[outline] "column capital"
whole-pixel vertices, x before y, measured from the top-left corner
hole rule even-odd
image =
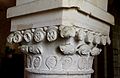
[[[27,57],[27,65],[26,70],[33,73],[48,74],[57,75],[55,74],[60,74],[64,75],[69,74],[73,75],[78,74],[76,75],[84,74],[88,74],[93,73],[92,65],[93,63],[94,56],[99,55],[102,50],[100,49],[99,45],[105,45],[110,44],[110,39],[108,35],[104,35],[98,32],[95,32],[91,30],[79,27],[80,26],[66,26],[61,25],[57,26],[47,26],[36,28],[29,29],[16,31],[11,33],[8,37],[7,39],[8,43],[13,44],[11,43],[20,44],[20,46],[18,47]]]

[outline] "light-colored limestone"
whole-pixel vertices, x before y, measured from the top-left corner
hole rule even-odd
[[[88,1],[95,5],[96,6],[106,11],[107,11],[108,0],[86,0]]]
[[[107,2],[106,1],[103,5],[101,0],[94,0],[96,2],[91,1],[93,0],[27,0],[28,1],[22,0],[17,0],[17,5],[8,9],[7,16],[9,18],[11,18],[11,31],[12,33],[8,36],[7,41],[7,42],[11,44],[16,44],[19,46],[18,49],[25,54],[26,58],[25,57],[27,65],[26,69],[28,73],[28,78],[81,78],[91,78],[91,73],[93,73],[94,72],[92,68],[92,67],[94,56],[99,55],[101,51],[101,48],[97,46],[100,45],[106,45],[111,43],[109,36],[110,28],[111,25],[114,25],[114,17],[105,11],[106,9]],[[97,2],[100,2],[97,6],[92,4]],[[103,11],[103,7],[105,8]]]
[[[8,9],[7,16],[8,18],[12,17],[16,17],[17,16],[29,14],[37,12],[45,11],[58,8],[69,8],[73,7],[81,11],[88,13],[88,15],[91,15],[97,18],[109,23],[114,25],[114,17],[105,11],[100,9],[100,8],[97,7],[93,5],[87,1],[83,0],[73,0],[75,1],[71,0],[50,0],[50,2],[47,0],[42,1],[44,0],[36,0],[36,1],[29,3],[25,4],[27,5],[16,6]]]
[[[27,3],[29,3],[34,1],[36,0],[16,0],[16,5],[23,5]]]
[[[27,65],[26,69],[27,71],[37,77],[34,78],[38,78],[36,74],[39,74],[39,77],[46,77],[46,75],[66,75],[65,77],[71,76],[70,78],[72,78],[72,74],[73,75],[79,76],[81,78],[90,78],[91,74],[93,71],[92,67],[94,56],[99,55],[101,51],[101,49],[97,47],[97,45],[101,45],[100,43],[101,41],[103,46],[104,45],[107,43],[107,34],[105,37],[103,34],[99,35],[97,35],[101,38],[99,44],[98,43],[94,43],[94,39],[96,36],[97,32],[94,32],[94,34],[92,30],[85,29],[77,26],[65,26],[61,25],[63,26],[50,26],[45,28],[47,30],[43,30],[44,29],[44,27],[42,27],[34,29],[29,29],[18,31],[11,33],[9,37],[8,35],[8,42],[12,43],[11,42],[16,44],[19,43],[24,44],[21,46],[19,46],[19,48],[27,57]],[[33,39],[36,35],[36,32],[38,32],[38,29],[43,35],[43,31],[47,34],[45,36],[44,34],[44,39],[41,35],[37,35],[37,37],[40,38],[40,42],[38,38],[38,41],[37,42]],[[24,35],[19,38],[19,35],[17,40],[20,42],[15,42],[14,39],[15,37],[16,39],[16,34],[20,35],[19,34],[15,32],[22,32],[21,35]],[[84,33],[82,35],[81,31],[83,32],[84,30]],[[50,78],[52,77],[48,77],[46,78]],[[89,77],[86,76],[90,75],[89,76]],[[32,78],[32,77],[33,76],[29,77]],[[12,37],[11,34],[13,35]],[[9,41],[10,40],[11,38],[11,41]],[[87,42],[86,40],[87,38]],[[92,43],[92,47],[91,45]],[[80,34],[81,33],[81,36]],[[41,39],[42,38],[42,41]],[[20,41],[19,40],[20,38]]]

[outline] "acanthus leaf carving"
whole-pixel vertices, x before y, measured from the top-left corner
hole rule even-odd
[[[85,44],[82,44],[77,47],[77,51],[79,55],[85,55],[85,56],[90,54],[91,50],[91,47],[89,45]]]
[[[28,50],[30,53],[37,54],[42,54],[43,52],[42,46],[40,45],[30,45],[28,46]]]
[[[76,32],[77,34],[77,39],[80,41],[84,41],[86,34],[85,30],[81,28]]]
[[[63,52],[63,54],[68,55],[70,54],[71,55],[76,53],[74,46],[75,45],[68,44],[64,44],[66,45],[60,45],[59,47],[61,52]]]
[[[75,37],[75,35],[76,31],[74,26],[60,26],[59,28],[61,37],[64,38]],[[71,34],[71,32],[72,32],[72,33]]]
[[[95,46],[96,47],[92,48],[91,55],[94,56],[99,55],[102,50],[103,49],[100,49]]]

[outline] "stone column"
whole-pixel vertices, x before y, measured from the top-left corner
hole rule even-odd
[[[114,17],[108,13],[103,8],[99,8],[94,5],[88,0],[30,0],[26,1],[22,0],[17,0],[17,5],[8,9],[7,17],[12,19],[11,20],[11,33],[8,37],[7,39],[8,43],[12,45],[13,44],[19,45],[18,49],[26,55],[26,65],[27,63],[25,70],[27,70],[28,74],[28,78],[91,78],[91,73],[95,72],[92,68],[92,67],[94,56],[99,55],[102,50],[99,46],[102,45],[106,45],[111,43],[109,36],[110,26],[114,25]]]

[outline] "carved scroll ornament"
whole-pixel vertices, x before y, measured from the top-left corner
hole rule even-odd
[[[18,43],[23,44],[19,46],[20,51],[27,55],[27,70],[31,72],[38,73],[53,74],[48,72],[52,70],[54,75],[56,71],[57,74],[71,74],[71,73],[69,72],[74,71],[73,75],[74,74],[78,73],[79,75],[81,71],[81,74],[91,73],[93,72],[92,67],[94,56],[99,55],[102,50],[97,46],[100,45],[104,45],[109,44],[111,43],[110,39],[108,35],[105,35],[99,32],[94,32],[94,31],[79,27],[75,26],[53,26],[49,27],[45,27],[29,29],[25,30],[21,30],[13,32],[8,36],[7,41],[8,43],[13,44],[11,43],[20,44]],[[61,72],[59,73],[59,71],[63,71],[64,69],[64,72]],[[75,69],[78,71],[75,71],[73,70]],[[61,41],[57,41],[57,39],[59,40]],[[51,46],[52,48],[52,49],[50,48]]]

